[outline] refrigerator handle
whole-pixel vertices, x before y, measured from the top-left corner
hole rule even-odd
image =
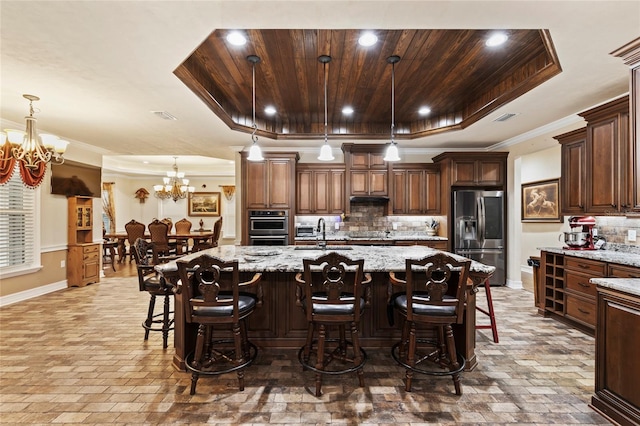
[[[481,247],[484,247],[485,241],[485,212],[484,197],[480,196],[477,201],[478,209],[478,240]]]

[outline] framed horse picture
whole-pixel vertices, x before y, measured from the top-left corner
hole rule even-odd
[[[522,184],[522,197],[521,222],[562,222],[563,218],[560,214],[560,191],[559,178],[555,179]]]

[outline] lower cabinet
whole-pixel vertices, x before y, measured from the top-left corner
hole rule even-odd
[[[577,258],[565,257],[565,272],[566,317],[583,325],[591,329],[595,329],[596,319],[596,285],[590,283],[590,278],[600,278],[606,276],[606,263]]]
[[[637,356],[640,349],[640,297],[636,295],[625,293],[611,289],[598,287],[598,307],[596,341],[595,380],[595,392],[590,405],[608,419],[620,425],[640,425],[640,365],[637,361]]]
[[[100,244],[83,244],[79,245],[70,245],[68,248],[67,271],[67,281],[68,287],[76,286],[81,287],[91,283],[97,283],[100,279]]]
[[[586,259],[543,251],[541,254],[540,283],[538,298],[538,309],[544,316],[552,316],[591,334],[595,334],[598,307],[596,302],[598,290],[596,285],[589,282],[591,278],[617,277],[622,278],[635,278],[640,277],[640,268]]]

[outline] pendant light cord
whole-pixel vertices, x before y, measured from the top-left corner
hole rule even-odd
[[[323,66],[324,74],[323,79],[324,77],[324,129],[325,143],[329,142],[328,141],[328,126],[327,117],[328,113],[327,104],[327,76],[326,71],[327,63],[329,62],[324,62]]]
[[[255,78],[255,62],[253,62],[252,71],[252,99],[253,119],[252,117],[253,123],[252,127],[253,129],[251,138],[254,143],[257,142],[257,138],[256,134],[257,130],[256,117],[256,101]]]
[[[392,62],[392,75],[391,106],[392,117],[391,128],[391,143],[393,144],[395,143],[394,138],[395,116],[395,62]]]

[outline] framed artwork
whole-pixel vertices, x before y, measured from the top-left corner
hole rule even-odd
[[[221,192],[195,192],[189,193],[188,202],[188,216],[220,216],[220,200]]]
[[[562,222],[559,203],[560,197],[560,191],[559,178],[550,180],[540,181],[522,184],[522,195],[521,222]]]

